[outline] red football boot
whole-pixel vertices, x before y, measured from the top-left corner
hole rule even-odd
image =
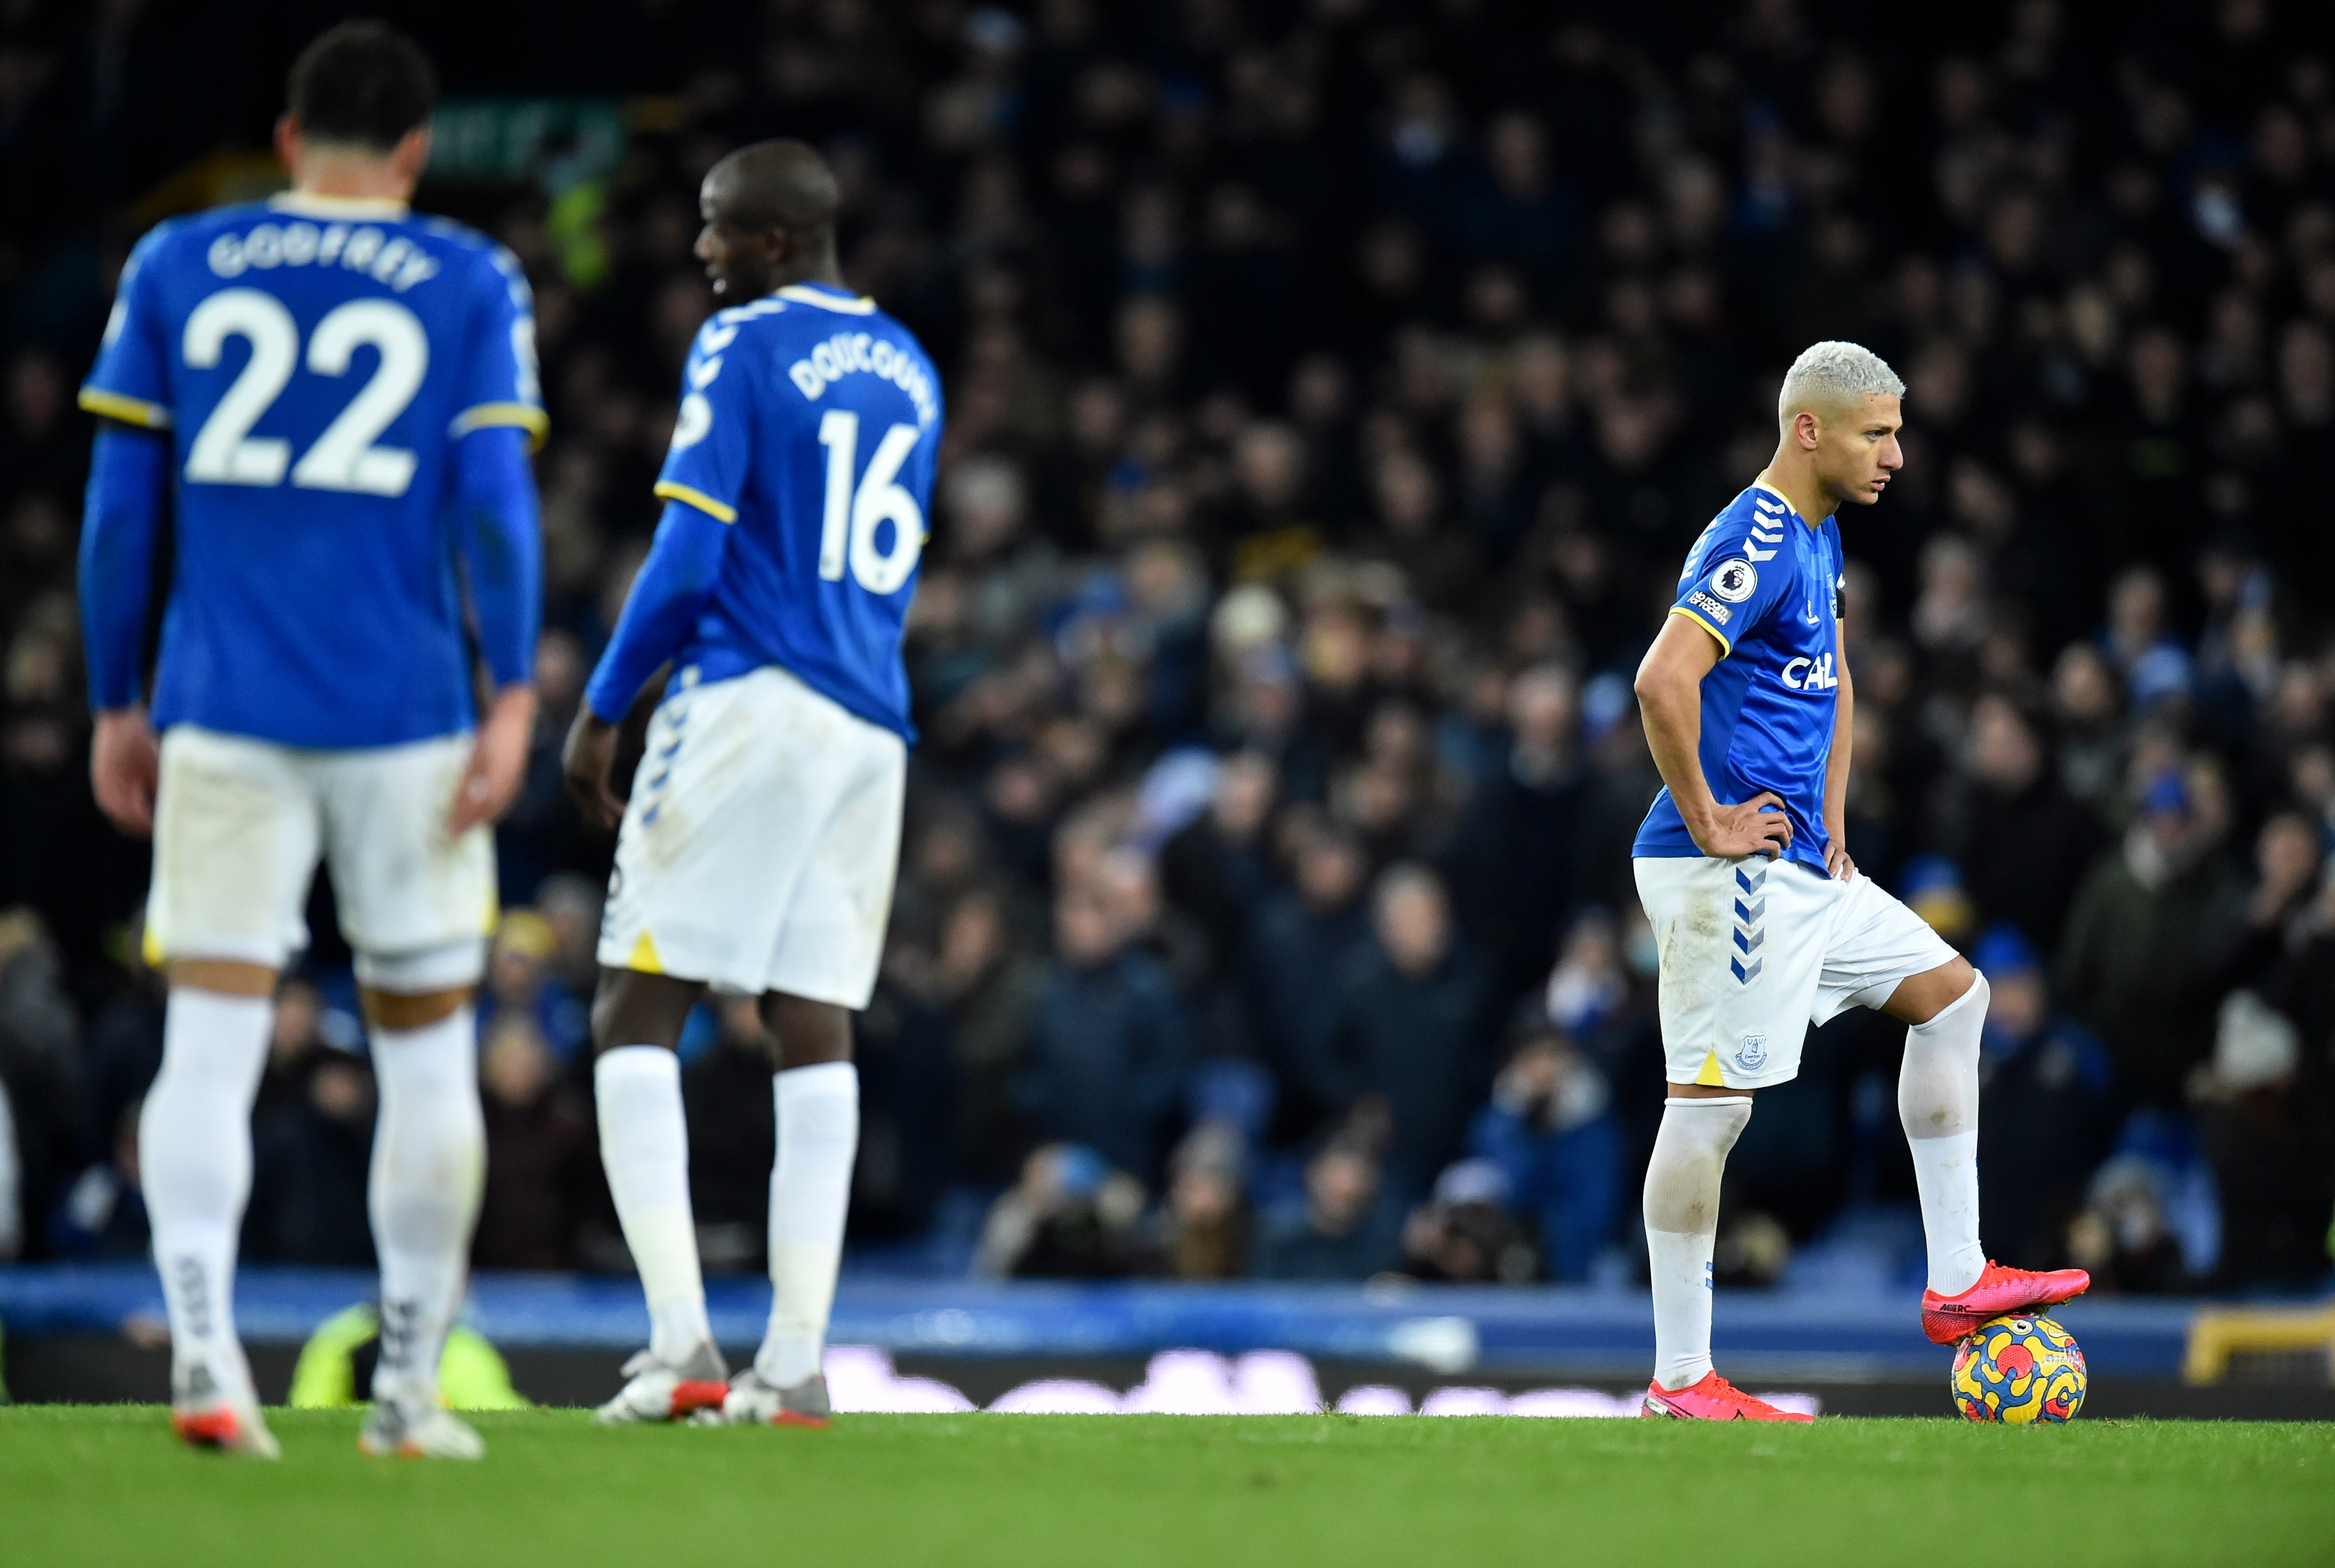
[[[1999,1316],[2054,1306],[2079,1295],[2088,1288],[2089,1273],[2081,1270],[2035,1272],[2007,1268],[1990,1259],[1978,1281],[1954,1297],[1942,1297],[1933,1291],[1924,1290],[1922,1305],[1922,1325],[1926,1337],[1936,1344],[1951,1345],[1977,1331],[1984,1322]]]
[[[1642,1404],[1641,1417],[1708,1420],[1745,1420],[1810,1424],[1814,1417],[1781,1410],[1731,1386],[1728,1381],[1714,1371],[1682,1389],[1663,1389],[1658,1381],[1651,1383]]]

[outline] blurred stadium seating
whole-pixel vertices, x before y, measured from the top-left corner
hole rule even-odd
[[[1780,368],[1816,337],[1866,341],[1908,379],[1907,471],[1877,510],[1846,520],[1857,719],[1852,847],[1995,977],[1985,1110],[1986,1234],[2006,1258],[2092,1267],[2104,1294],[2321,1292],[2335,1195],[2335,536],[2320,487],[2335,418],[2335,60],[2323,8],[2257,0],[2153,8],[2040,0],[1881,14],[1810,0],[1566,10],[1492,0],[702,5],[406,6],[451,92],[425,202],[503,237],[535,278],[553,438],[539,458],[550,580],[534,771],[499,842],[507,923],[483,1015],[492,1166],[480,1264],[567,1273],[481,1282],[482,1324],[552,1300],[608,1343],[637,1315],[596,1164],[581,1013],[607,852],[558,793],[556,747],[644,544],[682,353],[710,302],[690,256],[696,179],[728,147],[770,133],[816,140],[844,178],[846,271],[929,343],[948,380],[949,449],[909,653],[924,735],[886,980],[861,1031],[867,1112],[838,1339],[905,1351],[920,1312],[1021,1324],[1028,1347],[1350,1349],[1406,1314],[1567,1336],[1568,1354],[1642,1350],[1634,1194],[1660,1095],[1646,947],[1626,847],[1653,784],[1627,681],[1696,531],[1766,459]],[[110,833],[89,801],[73,576],[89,425],[72,407],[128,244],[161,216],[264,189],[282,66],[304,34],[275,13],[32,3],[0,18],[0,1253],[11,1334],[52,1286],[119,1306],[139,1272],[32,1273],[143,1256],[131,1123],[160,1049],[155,980],[135,960],[144,849]],[[1898,1032],[1859,1015],[1818,1032],[1799,1082],[1767,1094],[1730,1167],[1721,1278],[1778,1293],[1721,1315],[1721,1345],[1826,1301],[1846,1355],[1904,1350],[1911,1179],[1892,1108]],[[283,1007],[258,1124],[253,1261],[359,1270],[370,1091],[345,961],[320,891],[316,945]],[[711,1270],[757,1273],[771,1128],[741,1018],[707,1008],[688,1041],[694,1192]],[[1109,1278],[1226,1279],[1468,1281],[1465,1311],[1338,1292],[1089,1288]],[[2069,1317],[2105,1370],[2127,1321],[2155,1377],[2177,1370],[2186,1317],[2102,1302]],[[1396,866],[1425,866],[1443,891],[1440,918],[1372,922],[1369,888]],[[300,1336],[363,1285],[276,1298],[256,1271],[247,1321]],[[1000,1298],[967,1273],[1088,1282]],[[1497,1292],[1552,1278],[1606,1293]]]

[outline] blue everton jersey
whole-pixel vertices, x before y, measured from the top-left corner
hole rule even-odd
[[[1811,528],[1776,491],[1756,484],[1738,496],[1705,529],[1687,559],[1671,614],[1690,617],[1719,641],[1723,655],[1700,684],[1700,761],[1716,800],[1733,806],[1768,790],[1782,799],[1794,833],[1786,857],[1824,870],[1826,844],[1823,808],[1838,686],[1837,626],[1845,579],[1837,524],[1830,518]],[[1700,856],[1666,787],[1657,796],[1633,846],[1635,857],[1678,857]]]
[[[304,747],[368,748],[454,733],[474,723],[472,684],[450,506],[457,441],[470,429],[509,424],[542,435],[529,290],[514,258],[480,234],[385,203],[293,195],[167,223],[149,233],[132,251],[82,406],[110,419],[168,433],[173,447],[175,560],[150,708],[158,728],[179,722]]]
[[[925,518],[943,425],[939,376],[913,334],[867,300],[826,286],[796,285],[708,319],[688,354],[679,417],[655,494],[700,509],[733,527],[712,592],[675,666],[696,666],[701,680],[722,680],[764,665],[779,665],[853,713],[914,740],[899,642],[926,534]]]

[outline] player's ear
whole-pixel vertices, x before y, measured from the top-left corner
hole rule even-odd
[[[302,144],[302,136],[299,122],[293,113],[287,111],[278,118],[274,130],[274,147],[280,160],[287,171],[295,171]]]
[[[392,161],[399,175],[410,185],[418,182],[430,156],[432,141],[431,127],[426,121],[405,133],[392,152]]]
[[[1798,445],[1803,451],[1815,451],[1819,445],[1820,432],[1820,420],[1813,411],[1804,410],[1794,415],[1794,432]]]

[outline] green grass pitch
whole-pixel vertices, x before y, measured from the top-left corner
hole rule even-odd
[[[272,1466],[179,1451],[151,1408],[0,1408],[0,1562],[20,1568],[54,1564],[557,1565],[611,1563],[867,1565],[1402,1564],[1409,1568],[1501,1563],[2025,1564],[2335,1563],[2335,1428],[2289,1424],[2094,1422],[2047,1428],[1979,1428],[1950,1420],[1832,1420],[1809,1428],[1498,1418],[842,1417],[830,1430],[596,1428],[581,1411],[540,1411],[480,1418],[491,1451],[482,1466],[363,1461],[354,1453],[355,1413],[274,1413],[286,1458]]]

